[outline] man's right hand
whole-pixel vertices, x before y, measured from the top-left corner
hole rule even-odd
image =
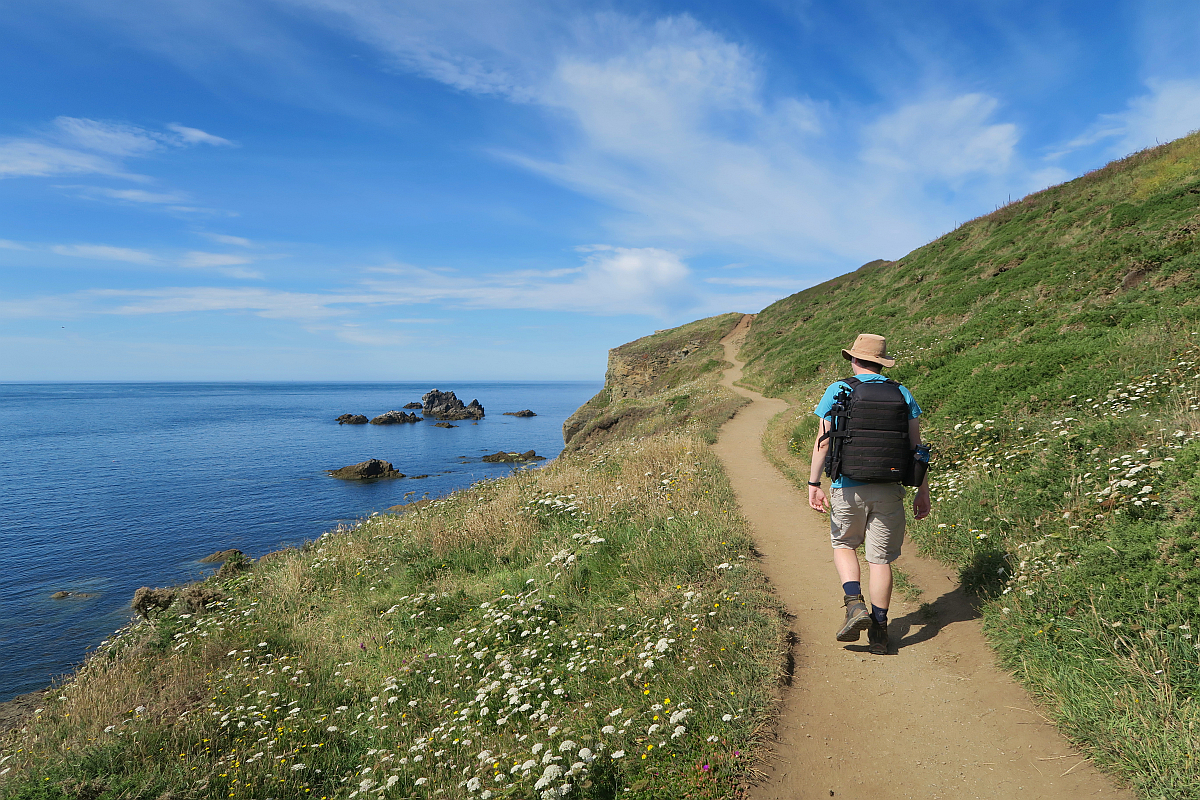
[[[809,501],[810,507],[817,511],[824,513],[828,513],[829,509],[826,495],[821,487],[809,486]]]

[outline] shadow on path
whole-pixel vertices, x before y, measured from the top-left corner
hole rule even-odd
[[[960,585],[930,603],[923,604],[917,609],[890,622],[889,629],[897,648],[918,644],[934,638],[945,628],[953,624],[981,618],[978,600]],[[913,627],[919,628],[914,632]]]

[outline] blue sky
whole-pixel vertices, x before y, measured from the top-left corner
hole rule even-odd
[[[0,380],[344,380],[601,379],[607,349],[653,331],[724,311],[750,311],[877,258],[896,258],[998,205],[1200,127],[1200,6],[1192,2],[638,2],[307,0],[41,0],[0,6]]]

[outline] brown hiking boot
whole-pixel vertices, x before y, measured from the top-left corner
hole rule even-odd
[[[876,655],[885,655],[889,654],[889,637],[886,623],[881,625],[872,618],[869,626],[867,629],[869,645],[869,652]]]
[[[846,608],[846,620],[835,636],[838,642],[854,642],[859,640],[861,632],[871,624],[872,620],[862,594],[852,596],[845,595],[844,604]]]

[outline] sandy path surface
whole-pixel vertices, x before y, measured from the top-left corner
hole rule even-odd
[[[792,615],[795,667],[789,687],[784,689],[782,710],[771,760],[763,767],[769,778],[749,792],[754,800],[822,798],[872,799],[909,798],[1134,798],[1101,773],[1040,716],[1025,691],[994,665],[994,656],[982,637],[980,620],[948,567],[907,554],[898,562],[922,588],[937,614],[931,618],[896,596],[892,603],[889,628],[894,655],[871,656],[864,635],[858,644],[840,644],[833,637],[844,616],[841,589],[832,561],[827,517],[809,509],[806,498],[772,467],[762,452],[760,441],[768,420],[788,407],[785,403],[733,385],[741,376],[743,364],[734,358],[753,318],[748,315],[724,341],[726,359],[736,365],[724,375],[723,384],[755,401],[724,426],[715,449],[725,465],[743,512],[752,524],[765,571]]]

